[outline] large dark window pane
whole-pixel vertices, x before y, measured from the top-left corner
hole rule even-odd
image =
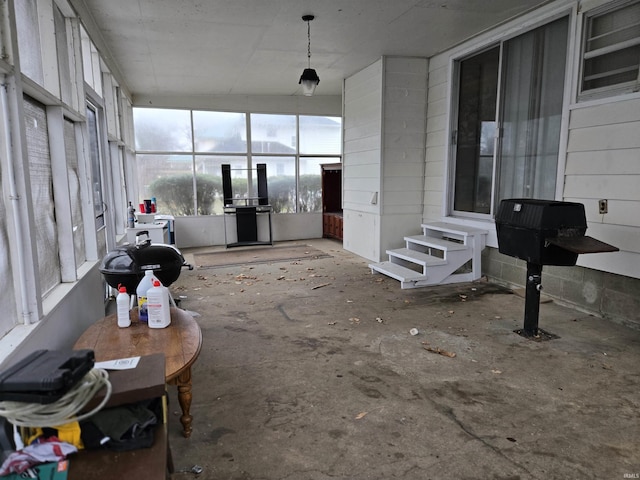
[[[495,134],[499,55],[500,49],[497,47],[461,62],[460,67],[459,105],[456,149],[454,210],[479,213],[490,213],[491,203],[492,178],[494,155],[493,147]]]

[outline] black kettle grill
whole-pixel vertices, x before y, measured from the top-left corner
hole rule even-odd
[[[152,244],[148,238],[142,242],[137,241],[135,245],[127,244],[117,247],[105,255],[99,268],[107,283],[112,287],[118,289],[119,285],[125,286],[128,294],[135,295],[137,286],[147,270],[153,270],[154,274],[166,288],[179,278],[183,266],[192,271],[192,266],[186,262],[180,251],[172,245],[162,244]],[[139,232],[139,236],[146,232]]]
[[[526,283],[524,329],[515,331],[525,337],[540,337],[541,330],[538,327],[542,265],[569,266],[575,265],[579,254],[619,251],[618,248],[585,235],[587,227],[584,205],[579,203],[532,199],[506,199],[501,201],[495,220],[499,249],[501,253],[527,261],[527,279]]]

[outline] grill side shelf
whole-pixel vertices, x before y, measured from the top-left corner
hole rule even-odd
[[[561,237],[547,238],[546,237],[545,242],[559,247],[570,252],[580,254],[594,253],[613,252],[619,251],[619,248],[588,236],[578,236],[574,237],[566,236],[559,236]]]

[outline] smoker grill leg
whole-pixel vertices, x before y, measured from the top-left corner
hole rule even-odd
[[[528,336],[533,336],[538,335],[538,328],[539,312],[541,283],[542,265],[533,263],[527,262],[527,276],[525,302],[525,313],[523,333]]]

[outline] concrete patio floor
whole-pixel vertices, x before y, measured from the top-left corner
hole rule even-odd
[[[193,368],[193,436],[182,438],[175,388],[170,390],[170,440],[176,470],[189,469],[195,464],[204,467],[201,474],[175,472],[173,479],[249,480],[446,479],[605,479],[640,478],[640,332],[548,301],[540,305],[540,327],[560,338],[539,342],[526,339],[513,332],[523,325],[524,299],[487,281],[402,291],[395,280],[371,273],[365,260],[342,249],[339,242],[322,239],[287,243],[308,245],[328,253],[331,257],[184,271],[171,288],[181,307],[196,314],[203,333],[203,348]],[[193,264],[195,250],[184,249],[182,254]]]

